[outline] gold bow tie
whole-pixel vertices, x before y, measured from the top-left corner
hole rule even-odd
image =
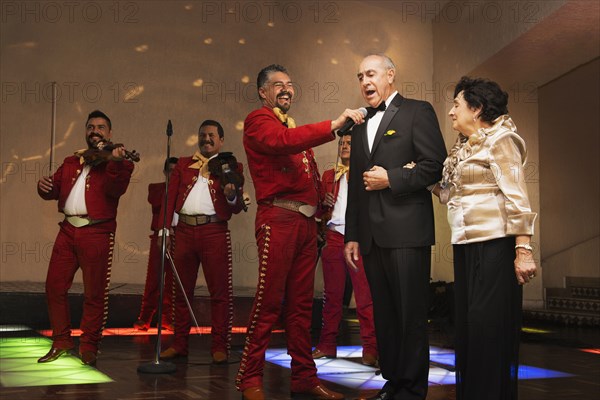
[[[336,183],[340,178],[349,171],[349,166],[344,165],[340,163],[337,163],[335,171],[335,179]]]
[[[80,149],[82,150],[78,150],[75,152],[74,153],[75,156],[79,157],[80,163],[80,164],[84,164],[85,161],[83,155],[87,149]]]
[[[294,119],[286,114],[278,107],[273,107],[273,111],[278,118],[282,123],[287,125],[288,128],[295,128],[296,126]]]
[[[192,160],[196,161],[196,162],[190,165],[189,168],[199,169],[199,174],[205,178],[208,179],[210,174],[208,168],[208,162],[209,160],[205,157],[198,151],[196,151],[192,158]]]

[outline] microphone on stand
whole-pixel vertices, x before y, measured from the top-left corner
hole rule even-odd
[[[354,120],[350,118],[347,118],[346,121],[342,127],[337,131],[337,135],[340,137],[344,136],[355,124]],[[367,117],[368,112],[366,108],[362,107],[357,110],[363,115],[363,118]]]
[[[173,135],[173,129],[172,124],[170,119],[169,118],[166,130],[166,135],[169,137]]]

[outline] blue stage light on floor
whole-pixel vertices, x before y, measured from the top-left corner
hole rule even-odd
[[[362,346],[337,346],[337,358],[333,359],[324,358],[315,360],[319,378],[334,383],[358,390],[364,390],[381,389],[386,382],[380,375],[376,374],[376,368],[360,364],[360,359],[362,355]],[[431,346],[430,351],[430,360],[437,365],[430,367],[428,380],[430,385],[455,385],[455,374],[454,370],[455,360],[454,350]],[[563,372],[523,365],[519,367],[519,379],[544,379],[568,377],[572,375]],[[266,361],[270,362],[285,368],[290,368],[291,358],[287,353],[287,349],[268,349],[266,353]],[[359,359],[356,361],[346,360],[346,358]]]

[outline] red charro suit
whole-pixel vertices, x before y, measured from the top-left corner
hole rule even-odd
[[[263,107],[249,114],[244,123],[244,145],[255,190],[258,207],[255,225],[259,260],[259,280],[249,323],[246,342],[236,382],[238,390],[262,385],[265,352],[270,338],[272,327],[283,310],[289,354],[292,358],[291,391],[304,392],[320,384],[316,374],[316,368],[311,355],[310,331],[317,246],[316,241],[317,230],[314,218],[272,205],[274,199],[293,200],[316,206],[319,200],[320,185],[317,168],[311,148],[334,139],[330,121],[290,128],[284,126],[269,107]]]
[[[60,229],[55,241],[47,273],[46,288],[49,316],[53,332],[53,347],[63,349],[73,348],[68,300],[68,292],[78,267],[82,270],[84,289],[83,313],[80,325],[82,332],[79,349],[81,353],[88,351],[96,352],[107,317],[108,291],[116,225],[117,208],[120,196],[124,194],[128,186],[134,165],[128,161],[108,161],[91,168],[86,180],[85,191],[85,200],[89,219],[103,222],[77,228],[66,221],[59,223]],[[44,200],[58,200],[58,211],[63,212],[66,200],[84,166],[76,155],[66,158],[53,176],[53,189],[48,193],[43,193],[38,189],[38,193]]]
[[[177,235],[173,258],[179,275],[190,303],[192,303],[199,266],[201,264],[211,299],[212,338],[211,353],[219,351],[228,354],[230,345],[233,313],[232,262],[230,231],[227,222],[233,214],[242,211],[242,201],[237,201],[235,205],[230,205],[223,192],[219,178],[211,174],[208,181],[212,203],[219,221],[195,226],[188,225],[180,219],[177,225]],[[181,157],[171,174],[168,191],[167,226],[171,226],[174,212],[180,212],[188,195],[199,177],[199,169],[191,167],[197,162],[191,157]],[[175,313],[175,333],[172,347],[181,355],[188,355],[188,341],[192,320],[184,296],[177,286],[174,305]],[[238,163],[238,174],[243,175],[242,165]],[[165,211],[163,206],[159,217],[162,222]]]
[[[363,345],[363,354],[377,355],[377,349],[373,317],[373,310],[370,290],[363,266],[362,257],[355,261],[359,271],[355,271],[346,264],[344,256],[344,236],[339,232],[333,229],[326,229],[326,244],[322,252],[322,264],[324,283],[324,291],[322,321],[322,327],[319,341],[316,347],[324,353],[331,356],[336,356],[337,346],[336,340],[342,315],[342,306],[347,270],[350,276],[354,290],[357,309],[357,314],[360,324],[360,334]],[[322,183],[325,193],[333,193],[336,200],[338,196],[340,182],[335,180],[335,168],[323,172]]]
[[[152,210],[152,216],[150,242],[149,254],[145,287],[142,299],[141,309],[138,319],[150,325],[154,314],[157,310],[159,293],[159,279],[161,263],[161,250],[158,244],[158,232],[163,226],[163,222],[159,217],[161,207],[164,201],[165,187],[165,182],[160,183],[152,183],[148,185],[148,195],[147,199],[151,206]],[[171,267],[168,260],[165,257],[165,280],[163,296],[162,322],[163,326],[167,324],[171,325],[173,320],[173,311],[172,304],[174,295],[173,276]]]

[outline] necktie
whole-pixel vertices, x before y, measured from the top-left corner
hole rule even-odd
[[[342,176],[348,172],[349,170],[349,166],[343,165],[342,163],[338,163],[336,164],[335,175],[335,180],[336,182],[340,180]]]
[[[295,128],[296,126],[294,119],[286,114],[278,107],[273,107],[273,111],[280,121],[289,128]]]
[[[210,174],[208,168],[208,162],[209,160],[205,157],[198,151],[196,151],[192,158],[192,160],[196,161],[196,162],[190,165],[189,168],[199,169],[199,174],[205,178],[208,179],[208,178]]]

